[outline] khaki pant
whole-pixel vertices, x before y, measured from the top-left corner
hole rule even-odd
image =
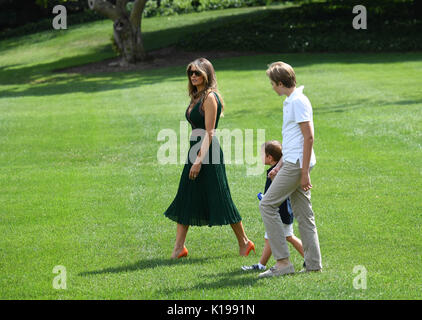
[[[289,257],[289,251],[286,238],[283,232],[282,222],[277,208],[290,196],[293,213],[298,222],[299,229],[304,251],[304,256],[307,270],[318,270],[322,268],[319,241],[313,212],[311,202],[311,193],[309,189],[306,193],[300,186],[301,172],[299,161],[296,164],[285,162],[260,202],[259,207],[268,236],[270,245],[274,258],[278,260]]]

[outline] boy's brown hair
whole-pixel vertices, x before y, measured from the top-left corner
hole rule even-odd
[[[293,69],[289,64],[282,62],[275,62],[270,65],[269,66],[266,72],[267,76],[274,82],[278,85],[280,82],[287,88],[291,88],[295,86],[296,84],[296,78],[295,73]]]
[[[278,162],[281,159],[282,155],[282,146],[280,142],[276,140],[266,141],[262,146],[265,148],[265,153],[268,157],[268,155],[272,156],[274,160]]]

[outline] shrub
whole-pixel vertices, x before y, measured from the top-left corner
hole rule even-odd
[[[362,52],[397,51],[414,51],[422,49],[422,43],[420,39],[422,28],[421,20],[414,15],[413,7],[414,3],[410,1],[396,2],[392,1],[386,6],[386,2],[361,0],[368,10],[368,30],[355,30],[352,26],[352,21],[355,15],[351,12],[355,2],[338,0],[327,3],[314,3],[304,4],[300,7],[294,7],[274,10],[269,9],[259,15],[254,14],[241,21],[233,20],[204,32],[194,34],[178,43],[179,47],[190,50],[227,50],[273,52],[336,52],[343,51]]]
[[[162,0],[159,7],[157,0],[149,0],[146,4],[144,12],[144,17],[159,16],[164,16],[168,15],[185,13],[212,10],[232,8],[269,5],[274,1],[270,0]]]
[[[0,33],[0,39],[3,39],[17,36],[21,36],[38,32],[52,29],[52,18],[47,18],[36,22],[28,23],[22,26],[16,28],[10,29],[6,29]],[[72,14],[68,14],[67,25],[73,25],[99,20],[105,19],[103,16],[91,10],[85,10],[84,12]]]
[[[161,16],[168,16],[178,14],[210,10],[232,8],[239,7],[268,5],[274,1],[270,0],[161,0],[159,7],[156,0],[148,0],[143,13],[144,17]],[[68,25],[72,25],[87,22],[104,19],[104,17],[91,10],[87,9],[87,2],[84,0],[69,0],[64,4],[68,10]],[[20,36],[28,34],[51,29],[52,18],[48,17],[35,22],[31,22],[19,27],[6,29],[0,32],[0,39],[16,36]],[[45,9],[51,16],[51,8],[56,4],[63,3],[63,1],[57,0],[37,0]],[[6,19],[17,20],[8,12],[4,13],[0,12],[0,17]],[[134,2],[128,2],[128,9],[130,9]]]

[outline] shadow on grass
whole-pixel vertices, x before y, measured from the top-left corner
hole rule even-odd
[[[418,99],[410,100],[410,99],[394,101],[373,101],[371,100],[369,104],[367,99],[362,99],[356,100],[351,103],[336,105],[331,105],[313,106],[313,114],[316,115],[334,113],[339,113],[362,109],[375,108],[381,108],[387,106],[397,106],[422,104],[422,99]],[[230,119],[249,119],[253,117],[271,118],[278,114],[281,116],[281,109],[278,107],[271,110],[261,111],[260,110],[244,109],[232,111],[230,113]]]
[[[41,63],[34,65],[24,66],[19,68],[19,64],[1,66],[1,70],[0,85],[22,85],[30,83],[35,80],[55,74],[52,70],[69,67],[76,65],[89,63],[108,58],[113,57],[113,54],[109,45],[104,45],[96,48],[96,50],[90,53],[61,59],[46,63]]]
[[[92,52],[82,55],[60,59],[52,62],[20,67],[16,65],[1,66],[0,85],[31,85],[25,89],[15,88],[1,91],[1,97],[39,96],[56,95],[79,92],[87,93],[103,91],[124,89],[147,84],[152,84],[170,80],[176,77],[184,77],[184,64],[179,70],[175,68],[169,68],[154,70],[136,71],[82,75],[69,74],[68,78],[60,82],[56,80],[54,70],[61,69],[100,61],[114,57],[110,44],[94,47]],[[286,60],[295,67],[300,67],[318,64],[346,63],[350,64],[357,63],[364,64],[391,63],[409,61],[422,61],[422,54],[418,53],[359,54],[350,53],[344,54],[299,54],[270,53],[251,56],[217,59],[213,62],[217,72],[226,71],[261,70],[265,72],[268,64],[276,60]],[[287,10],[284,8],[269,8],[265,10],[259,10],[251,12],[207,19],[199,23],[151,32],[144,32],[145,46],[148,51],[173,45],[185,38],[192,38],[213,26],[223,26],[261,18],[273,11]],[[25,43],[25,38],[18,38],[13,44]],[[47,79],[43,83],[43,77]]]
[[[178,287],[171,289],[167,288],[162,290],[158,290],[159,293],[168,296],[169,294],[180,293],[184,293],[188,291],[195,290],[210,290],[227,288],[242,287],[246,287],[253,286],[259,282],[272,281],[276,281],[282,279],[288,279],[299,278],[303,279],[307,277],[320,277],[320,273],[304,272],[305,273],[297,272],[293,274],[286,275],[273,278],[258,278],[258,275],[263,271],[254,271],[246,272],[240,269],[229,272],[222,272],[216,275],[213,275],[213,278],[217,278],[217,280],[212,282],[203,282],[193,286],[187,287]]]
[[[88,55],[68,58],[53,62],[19,69],[10,69],[10,67],[1,67],[2,75],[0,79],[0,85],[15,85],[17,87],[1,91],[1,97],[47,96],[74,93],[87,93],[126,89],[135,87],[185,79],[185,65],[158,69],[138,71],[91,74],[87,75],[73,74],[54,74],[49,70],[75,65],[77,61],[91,60],[95,54]],[[402,54],[393,54],[387,53],[382,55],[376,54],[311,54],[261,55],[219,59],[212,61],[218,73],[222,71],[231,71],[260,70],[265,71],[269,63],[282,58],[296,67],[316,64],[333,63],[385,63],[422,60],[422,54],[408,54],[409,60],[404,59]],[[337,112],[347,109],[349,106],[339,106]],[[20,84],[28,84],[25,89],[18,88]],[[409,100],[410,103],[420,103]]]
[[[362,100],[357,100],[350,104],[331,106],[317,107],[313,109],[314,114],[319,115],[317,114],[336,113],[340,113],[355,110],[366,108],[378,108],[386,106],[400,106],[407,105],[422,104],[422,99],[409,100],[387,101],[371,101],[368,105],[368,100],[364,99],[360,99]]]
[[[182,287],[168,288],[162,290],[158,290],[157,292],[166,296],[170,294],[178,293],[182,293],[193,290],[209,290],[226,288],[241,287],[245,287],[252,286],[258,281],[263,279],[258,279],[259,272],[246,272],[239,269],[235,271],[222,272],[216,275],[212,275],[212,279],[216,278],[216,281],[209,282],[203,281],[193,286]]]
[[[12,65],[2,66],[2,74],[0,78],[0,85],[24,84],[35,80],[39,78],[51,75],[55,70],[67,68],[105,60],[115,57],[111,44],[103,45],[94,48],[92,53],[60,59],[52,62],[26,66],[18,68],[15,64],[11,70]],[[193,32],[205,31],[209,29],[210,25],[217,26],[253,18],[257,18],[267,13],[267,10],[257,10],[257,11],[227,16],[209,18],[202,22],[179,27],[170,28],[152,32],[143,32],[145,47],[147,51],[163,48],[176,44],[181,39],[185,37],[190,37]],[[6,41],[1,47],[0,52],[10,47],[3,45],[12,42],[14,46],[18,46],[20,43],[24,44],[31,40],[24,37],[20,37],[15,40],[11,39]],[[49,32],[53,35],[46,40],[50,40],[53,37],[61,36],[53,30]],[[132,71],[124,73],[132,74],[137,73]]]
[[[187,265],[204,263],[217,258],[218,257],[212,258],[194,258],[180,259],[174,260],[167,258],[160,258],[146,259],[140,260],[132,264],[123,265],[121,266],[111,267],[99,270],[87,271],[79,273],[78,275],[83,276],[96,275],[100,274],[129,272],[147,269],[152,269],[160,267],[180,265]]]
[[[7,75],[0,81],[0,85],[16,85],[16,87],[6,90],[1,91],[1,97],[8,97],[41,96],[59,95],[73,93],[91,93],[132,88],[164,82],[178,81],[186,76],[181,68],[179,72],[168,72],[164,71],[156,72],[120,72],[111,74],[106,73],[86,75],[74,74],[44,74],[47,78],[39,78],[29,70],[27,76],[23,76],[29,84],[23,91],[19,85],[19,80],[15,77],[10,81],[6,80]],[[59,62],[50,64],[54,66],[59,65]],[[64,59],[64,60],[71,60],[74,58]]]

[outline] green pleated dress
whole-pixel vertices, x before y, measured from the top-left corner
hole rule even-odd
[[[242,221],[241,217],[232,199],[226,175],[223,153],[217,139],[213,139],[208,152],[208,164],[204,162],[196,179],[190,180],[188,176],[193,163],[189,160],[189,154],[181,176],[177,193],[175,198],[164,214],[168,218],[180,224],[192,226],[202,226],[206,225],[210,226],[232,224]],[[185,116],[192,127],[193,133],[195,129],[201,129],[205,130],[205,119],[203,111],[201,109],[202,101],[199,101],[191,110],[189,114],[187,109]],[[199,145],[195,145],[202,140],[198,137],[195,141],[190,141],[190,151],[195,148],[193,152],[199,153]],[[215,128],[217,128],[222,108],[218,95],[214,93],[218,103],[218,107]]]

